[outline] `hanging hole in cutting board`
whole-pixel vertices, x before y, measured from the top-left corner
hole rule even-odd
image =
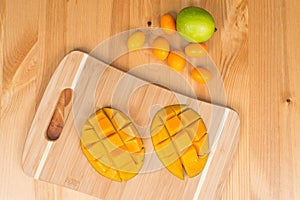
[[[48,127],[47,130],[46,134],[46,138],[51,141],[53,141],[57,140],[60,136],[64,126],[66,120],[70,112],[69,105],[72,99],[73,94],[73,90],[69,88],[65,88],[61,93],[55,109]]]

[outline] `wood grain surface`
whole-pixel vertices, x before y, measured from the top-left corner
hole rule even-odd
[[[117,33],[133,28],[146,27],[148,21],[152,21],[152,27],[158,27],[160,15],[170,11],[178,12],[182,8],[188,5],[202,6],[211,12],[215,18],[218,31],[207,43],[211,55],[219,69],[224,81],[227,97],[227,105],[237,111],[241,119],[241,136],[237,154],[222,195],[222,199],[300,199],[300,144],[300,122],[300,84],[299,77],[300,52],[299,47],[300,23],[299,16],[300,0],[278,1],[254,0],[194,1],[170,1],[149,0],[132,1],[110,0],[68,0],[43,0],[0,0],[0,96],[1,100],[0,131],[0,199],[97,199],[84,194],[43,182],[35,181],[24,174],[21,167],[21,160],[24,142],[35,113],[47,84],[61,59],[70,51],[76,49],[89,52],[100,42]]]

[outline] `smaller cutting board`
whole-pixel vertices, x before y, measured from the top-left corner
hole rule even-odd
[[[239,118],[236,112],[228,108],[214,105],[185,96],[132,76],[89,56],[83,52],[74,51],[67,55],[62,61],[53,75],[41,101],[26,140],[22,160],[24,172],[28,175],[36,179],[60,185],[104,199],[213,199],[219,197],[225,180],[229,172],[233,156],[236,150],[239,138]],[[112,181],[98,174],[87,161],[80,148],[80,134],[82,126],[91,114],[101,107],[112,107],[120,110],[127,114],[137,128],[143,139],[146,155],[141,172],[134,178],[126,182],[118,182]],[[178,103],[186,104],[200,114],[207,127],[210,147],[209,157],[205,167],[201,174],[193,178],[178,179],[162,166],[153,150],[149,130],[152,117],[162,107]],[[68,88],[73,90],[71,103],[64,109],[64,123],[60,137],[56,140],[49,140],[46,133],[62,92]],[[152,72],[154,77],[156,72]]]

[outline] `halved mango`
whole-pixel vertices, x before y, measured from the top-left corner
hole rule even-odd
[[[120,111],[112,108],[102,108],[89,118],[84,126],[83,125],[81,136],[81,149],[94,169],[102,175],[112,180],[119,181],[126,181],[134,177],[139,171],[143,165],[144,153],[144,148],[143,143],[135,127],[127,116]]]
[[[209,147],[208,142],[208,137],[205,125],[199,114],[186,105],[178,105],[180,104],[168,106],[157,112],[152,121],[151,128],[150,127],[152,141],[155,150],[160,160],[171,173],[180,179],[184,179],[184,170],[188,177],[193,177],[201,173],[206,162],[208,156],[207,152]]]

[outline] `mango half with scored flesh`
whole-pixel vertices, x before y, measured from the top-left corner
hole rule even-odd
[[[112,180],[119,181],[126,181],[138,174],[143,164],[145,150],[144,149],[143,143],[135,127],[127,116],[120,111],[112,108],[102,108],[92,115],[83,126],[80,140],[81,148],[88,161],[97,172],[106,177]]]
[[[208,150],[209,148],[207,131],[204,123],[199,114],[186,105],[172,105],[163,108],[157,112],[152,121],[151,128],[150,127],[152,141],[155,150],[159,158],[164,165],[172,174],[181,179],[184,179],[184,170],[189,178],[193,177],[199,174],[203,169],[206,163],[208,156]]]

